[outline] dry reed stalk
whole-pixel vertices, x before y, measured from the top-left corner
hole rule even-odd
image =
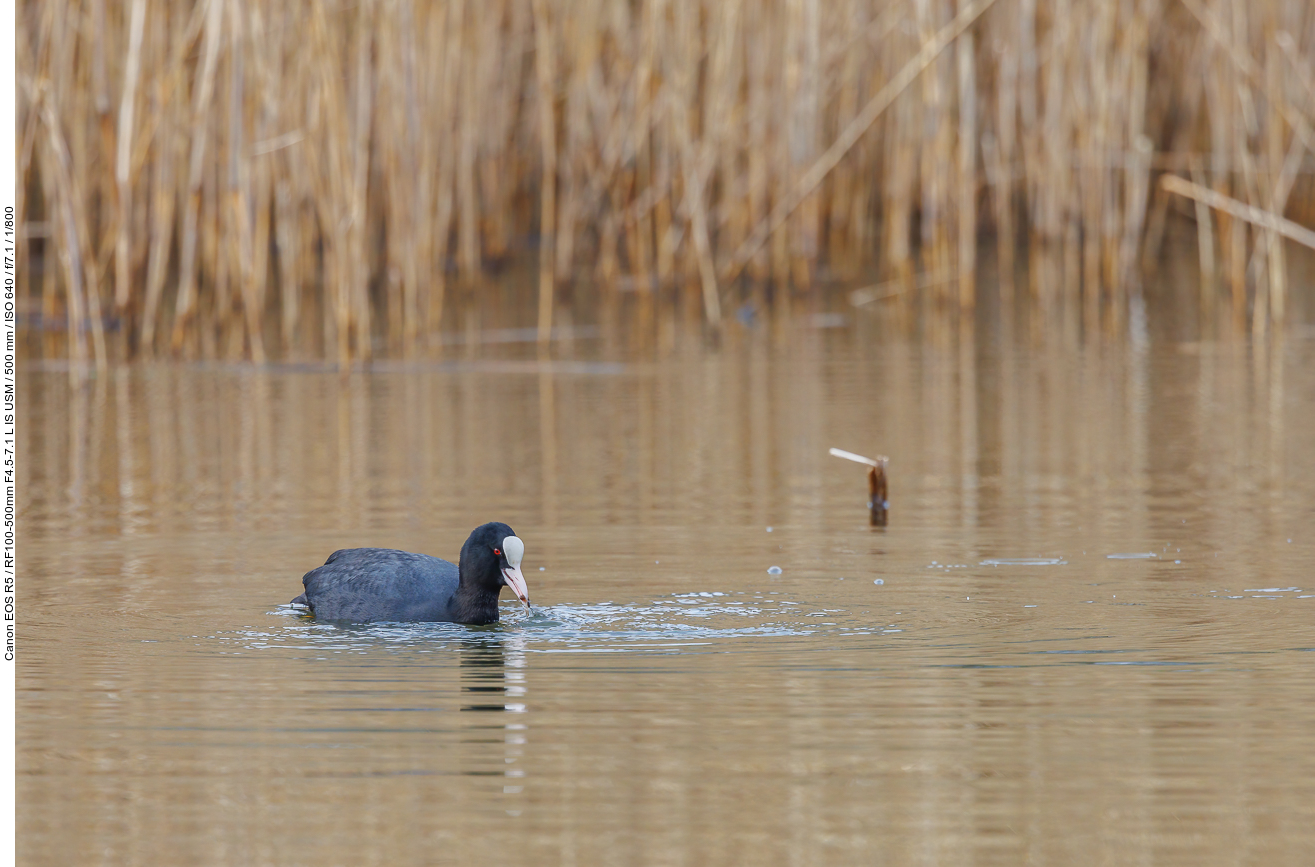
[[[322,322],[326,352],[345,364],[370,353],[373,333],[405,351],[438,343],[449,254],[468,279],[538,226],[554,294],[585,261],[605,283],[624,271],[636,285],[687,285],[709,321],[718,317],[724,282],[741,274],[804,287],[823,266],[838,275],[878,261],[887,275],[911,275],[914,254],[943,277],[954,273],[958,292],[936,279],[932,295],[970,305],[977,227],[994,230],[1002,274],[1010,273],[1016,234],[1031,231],[1040,301],[1081,299],[1094,323],[1108,297],[1113,317],[1134,280],[1134,262],[1153,263],[1169,216],[1167,194],[1150,201],[1150,170],[1190,171],[1197,149],[1211,154],[1197,180],[1226,196],[1279,216],[1310,201],[1297,167],[1315,138],[1306,114],[1314,89],[1301,54],[1312,38],[1303,5],[1287,0],[1128,0],[1122,3],[1022,0],[957,37],[953,55],[927,56],[950,16],[990,5],[946,0],[776,0],[756,6],[688,0],[589,0],[568,9],[557,1],[431,4],[393,0],[340,12],[318,0],[281,8],[262,0],[201,0],[187,7],[55,0],[20,16],[24,94],[43,81],[67,151],[66,184],[42,113],[21,106],[23,188],[50,192],[22,202],[31,244],[52,224],[48,251],[64,265],[42,283],[42,308],[52,316],[75,307],[67,246],[76,241],[81,312],[67,351],[99,328],[100,285],[111,285],[115,308],[141,353],[153,353],[160,323],[171,319],[174,349],[260,357],[265,319],[278,313],[282,352],[300,346],[304,323]],[[1256,334],[1281,322],[1289,291],[1282,246],[1270,228],[1258,227],[1250,250],[1245,223],[1222,211],[1217,242],[1201,203],[1201,257],[1226,277],[1240,318],[1254,298]],[[978,139],[990,207],[977,210]],[[551,98],[524,99],[545,89],[539,58],[551,58]],[[918,78],[923,100],[894,100]],[[882,256],[870,252],[872,225],[881,226]]]
[[[49,40],[49,77],[27,82],[26,92],[34,107],[40,113],[46,127],[50,167],[54,177],[50,189],[53,208],[57,211],[58,234],[52,235],[57,242],[62,241],[59,252],[64,266],[68,304],[68,321],[72,377],[81,377],[87,356],[85,332],[91,330],[93,351],[98,368],[103,368],[108,362],[99,297],[99,270],[97,266],[89,190],[93,182],[88,176],[90,163],[94,157],[88,139],[91,125],[76,125],[66,131],[61,116],[68,111],[68,103],[86,112],[86,88],[80,78],[75,43],[71,33],[53,23],[69,20],[66,3],[58,2],[50,6],[51,25],[45,29]],[[95,129],[104,132],[97,111]]]
[[[1197,198],[1194,202],[1197,230],[1198,250],[1201,284],[1202,308],[1208,309],[1212,298],[1216,279],[1214,247],[1214,235],[1209,207]],[[1199,186],[1205,188],[1205,176],[1199,165],[1199,159],[1194,161],[1191,171],[1192,181]]]
[[[531,51],[533,24],[529,4],[513,2],[489,9],[482,17],[481,41],[483,46],[476,56],[483,68],[480,104],[485,106],[479,121],[480,137],[477,166],[478,196],[478,227],[481,261],[502,262],[509,256],[516,210],[514,177],[518,154],[511,146],[519,113],[520,84],[524,64],[519,60]]]
[[[265,341],[264,328],[270,293],[271,250],[277,239],[274,232],[275,152],[299,142],[300,132],[284,130],[283,105],[279,91],[278,53],[260,51],[261,46],[275,44],[277,38],[269,33],[271,22],[262,6],[248,0],[248,30],[251,47],[252,80],[258,92],[248,105],[255,140],[245,154],[249,166],[254,224],[252,274],[253,282],[249,296],[253,308],[249,314],[248,328],[256,333],[263,351]]]
[[[918,179],[922,192],[919,210],[920,242],[924,270],[940,277],[950,272],[954,212],[952,188],[955,160],[954,132],[951,120],[952,92],[951,57],[936,57],[920,79],[922,98],[920,107],[922,128]],[[947,11],[946,3],[918,0],[914,3],[919,40],[924,43],[933,38]],[[937,279],[933,299],[943,306],[952,294],[943,280]]]
[[[1051,28],[1046,47],[1051,60],[1043,70],[1038,70],[1038,88],[1044,88],[1044,112],[1030,130],[1030,137],[1038,143],[1034,148],[1035,158],[1028,162],[1034,173],[1034,189],[1030,191],[1033,203],[1032,227],[1038,238],[1053,242],[1063,238],[1064,224],[1061,202],[1070,201],[1081,204],[1086,201],[1080,196],[1071,196],[1068,187],[1071,181],[1067,166],[1069,155],[1064,147],[1062,115],[1065,103],[1065,64],[1074,53],[1068,43],[1072,29],[1072,17],[1068,0],[1056,0]],[[1086,76],[1073,76],[1074,84],[1080,87],[1086,82]],[[1043,284],[1048,292],[1050,285]]]
[[[1016,34],[1018,61],[1018,113],[1016,122],[1012,116],[1008,122],[1001,121],[1001,137],[1005,127],[1019,127],[1021,131],[1019,146],[1023,156],[1022,163],[1024,174],[1024,201],[1028,203],[1025,219],[1028,224],[1033,223],[1034,211],[1032,207],[1037,190],[1037,181],[1034,167],[1039,164],[1039,138],[1033,134],[1037,126],[1038,56],[1036,29],[1038,0],[1018,0],[1017,8],[1018,12]]]
[[[68,302],[68,328],[71,360],[77,369],[87,358],[85,330],[87,322],[84,276],[84,253],[76,219],[73,211],[72,174],[67,146],[59,129],[59,119],[48,104],[43,104],[50,147],[54,157],[54,191],[59,211],[59,229],[63,236],[61,250],[66,278]]]
[[[746,218],[750,227],[758,225],[767,218],[770,205],[766,141],[772,100],[769,78],[772,73],[772,60],[768,37],[761,32],[767,25],[767,15],[750,16],[745,44],[747,137],[755,146],[747,148],[745,172],[747,188],[745,199]],[[765,257],[755,250],[750,255],[747,265],[750,279],[756,283],[764,282],[768,273],[768,264]],[[743,249],[747,241],[746,237],[737,249]]]
[[[1242,169],[1242,184],[1247,203],[1260,208],[1262,201],[1259,190],[1258,170],[1249,140],[1253,137],[1259,138],[1258,119],[1254,104],[1250,104],[1248,91],[1243,89],[1244,116],[1250,121],[1247,138],[1238,138],[1238,154]],[[1245,251],[1241,251],[1239,269],[1244,287],[1252,287],[1252,319],[1253,329],[1268,316],[1267,286],[1253,281],[1247,269],[1248,261]],[[1252,231],[1252,251],[1261,248],[1261,235],[1268,230]],[[1243,311],[1238,324],[1245,325],[1245,309]]]
[[[381,89],[391,82],[394,90],[393,99],[381,98],[381,109],[392,109],[393,129],[384,140],[385,152],[392,151],[391,169],[386,176],[390,183],[389,201],[394,207],[389,236],[394,254],[392,266],[401,276],[397,321],[389,321],[395,331],[400,330],[403,354],[409,357],[415,350],[420,319],[419,313],[420,285],[423,278],[421,263],[429,261],[430,245],[422,238],[428,226],[430,180],[432,176],[422,155],[420,73],[416,42],[416,20],[411,0],[401,0],[391,30],[393,51],[381,44]],[[387,62],[390,57],[400,61],[401,68]]]
[[[556,181],[558,161],[557,157],[555,116],[555,95],[553,85],[554,62],[550,26],[545,0],[532,0],[536,54],[535,60],[542,160],[542,179],[540,191],[540,215],[538,313],[537,337],[540,347],[546,347],[551,336],[556,270],[553,257],[555,252]]]
[[[635,155],[635,167],[633,171],[633,184],[629,198],[630,206],[625,208],[627,231],[634,283],[642,291],[651,291],[655,266],[650,209],[635,209],[633,206],[642,194],[651,190],[654,182],[651,147],[641,147]]]
[[[103,271],[101,257],[94,245],[94,226],[93,199],[82,191],[89,189],[93,184],[89,176],[92,157],[89,143],[84,139],[76,149],[68,148],[71,154],[70,183],[64,190],[74,204],[73,211],[79,239],[84,246],[81,260],[83,264],[83,285],[86,298],[86,311],[92,335],[92,343],[98,369],[107,365],[108,355],[104,334],[104,319],[101,303],[101,278]],[[81,161],[76,158],[79,152],[85,155]],[[105,125],[101,123],[99,128],[104,132]],[[102,173],[100,180],[105,180]]]
[[[414,35],[399,21],[408,11],[401,3],[381,9],[382,19],[376,38],[378,53],[376,130],[379,137],[378,155],[379,172],[385,185],[382,206],[385,295],[384,317],[385,343],[391,347],[401,346],[404,355],[411,356],[415,342],[402,333],[411,293],[406,292],[406,270],[414,268],[415,252],[413,186],[417,182],[415,161],[416,133],[409,128],[410,106],[414,104],[414,59],[407,43]]]
[[[734,143],[741,120],[737,106],[744,82],[744,69],[742,53],[737,44],[743,7],[743,0],[729,0],[717,8],[709,20],[707,75],[704,88],[704,101],[707,107],[704,117],[703,137],[709,150],[708,182],[714,185],[721,182],[720,194],[714,193],[712,201],[715,210],[720,198],[721,214],[714,210],[710,215],[717,234],[717,245],[724,250],[733,246],[731,220],[736,218],[741,227],[738,236],[742,237],[747,221],[743,219],[743,208],[736,207],[734,203],[742,194],[735,189],[739,184],[739,153]],[[710,248],[708,260],[712,261],[716,251]],[[716,316],[720,319],[720,303]]]
[[[1223,49],[1215,40],[1207,40],[1203,48],[1206,77],[1205,99],[1209,124],[1210,162],[1208,179],[1211,187],[1223,196],[1232,192],[1230,168],[1233,160],[1233,127],[1229,121],[1236,99],[1235,71],[1222,57]],[[1239,287],[1238,269],[1235,265],[1239,234],[1245,229],[1228,214],[1221,211],[1218,215],[1218,272],[1232,299],[1235,316],[1239,313],[1239,290],[1244,291],[1244,287]]]
[[[350,254],[346,233],[351,215],[344,212],[344,178],[349,176],[345,143],[341,140],[346,121],[342,77],[334,63],[336,42],[331,36],[323,7],[316,2],[312,11],[311,34],[313,49],[309,52],[307,73],[314,85],[308,89],[313,102],[308,123],[308,134],[321,143],[308,151],[308,177],[313,186],[321,189],[312,202],[322,231],[328,243],[322,254],[323,286],[321,313],[324,354],[335,359],[344,372],[350,364],[350,269],[345,261]]]
[[[706,320],[715,330],[721,326],[720,294],[716,277],[704,203],[704,182],[698,166],[686,163],[685,194],[690,210],[690,228],[696,254]]]
[[[198,231],[200,214],[202,181],[204,176],[208,112],[219,54],[223,5],[221,0],[205,0],[207,11],[204,27],[202,71],[194,87],[190,136],[191,146],[179,269],[180,281],[177,292],[171,345],[175,354],[181,349],[195,307]]]
[[[1162,38],[1154,41],[1152,51],[1167,63],[1185,71],[1182,93],[1176,99],[1174,94],[1151,86],[1148,91],[1148,115],[1152,118],[1168,117],[1177,110],[1178,123],[1173,131],[1161,131],[1168,134],[1168,153],[1152,154],[1152,168],[1174,171],[1192,171],[1192,162],[1176,158],[1191,153],[1201,130],[1201,114],[1204,109],[1204,83],[1206,72],[1202,65],[1202,40],[1198,38],[1182,42]],[[1170,206],[1177,199],[1153,184],[1151,209],[1142,251],[1141,266],[1144,272],[1152,274],[1158,270],[1170,214]],[[1156,134],[1153,121],[1149,133],[1153,138]],[[1199,171],[1199,158],[1195,164]]]
[[[163,289],[173,232],[176,195],[174,174],[175,146],[172,129],[166,127],[155,161],[152,180],[149,246],[144,309],[142,313],[139,343],[140,351],[149,357],[155,353],[154,340],[156,322]],[[163,113],[163,93],[165,85],[162,79],[158,88],[155,102],[157,112]]]
[[[1120,240],[1117,279],[1119,287],[1125,290],[1135,281],[1139,247],[1142,239],[1150,185],[1150,160],[1153,153],[1153,144],[1147,136],[1140,135],[1136,141],[1135,161],[1125,169],[1124,210],[1122,222],[1122,236]]]
[[[249,349],[252,359],[259,362],[265,359],[264,340],[264,315],[267,303],[268,278],[270,267],[270,247],[273,234],[271,213],[273,193],[269,161],[262,159],[252,163],[252,205],[254,213],[252,260],[250,266],[251,283],[244,304],[250,304],[245,310],[250,338]]]
[[[880,466],[870,468],[867,474],[869,491],[869,499],[870,521],[873,526],[885,526],[888,521],[889,501],[888,486],[884,463]]]
[[[99,136],[99,148],[94,150],[89,142],[86,146],[74,144],[74,166],[81,178],[83,189],[97,192],[77,210],[85,216],[88,240],[92,243],[91,250],[95,252],[95,280],[88,284],[90,300],[99,308],[99,287],[102,262],[112,255],[116,231],[101,231],[109,221],[116,221],[118,213],[118,190],[111,167],[115,164],[116,145],[112,102],[109,91],[111,82],[106,63],[106,42],[117,35],[108,25],[104,0],[91,0],[89,6],[92,62],[90,80],[80,86],[90,86]],[[74,141],[81,138],[82,130],[73,130]],[[117,56],[117,45],[109,49]],[[101,242],[95,243],[98,234]]]
[[[1265,55],[1266,92],[1271,108],[1265,135],[1270,167],[1281,165],[1264,205],[1270,212],[1281,216],[1285,210],[1296,176],[1307,150],[1300,132],[1295,131],[1284,154],[1283,117],[1295,114],[1305,126],[1306,120],[1299,111],[1288,107],[1282,74],[1282,61],[1276,51],[1267,48]],[[1257,291],[1263,279],[1267,289],[1263,296],[1264,310],[1259,295],[1253,318],[1253,333],[1263,337],[1270,325],[1280,325],[1284,318],[1287,283],[1285,254],[1276,232],[1267,228],[1264,244],[1256,246],[1248,272],[1256,275]],[[1266,26],[1266,45],[1277,44],[1286,50],[1280,37],[1288,34],[1276,34],[1272,14]]]
[[[977,198],[976,149],[978,141],[977,128],[977,86],[975,75],[974,39],[971,32],[967,32],[958,40],[956,50],[959,105],[958,154],[958,252],[956,266],[959,276],[958,302],[961,308],[974,307],[976,300],[975,282],[977,227]],[[965,3],[961,0],[959,5],[961,12]]]
[[[915,133],[916,128],[917,106],[910,100],[904,100],[896,106],[888,163],[890,179],[885,200],[885,244],[890,272],[907,282],[911,280],[913,272],[910,214],[913,209],[917,152]]]
[[[1295,40],[1289,32],[1281,31],[1275,35],[1275,42],[1283,52],[1297,80],[1306,96],[1305,103],[1308,111],[1315,102],[1315,79],[1305,60],[1300,57],[1299,50]],[[1304,115],[1299,108],[1295,111]]]
[[[457,168],[456,173],[457,203],[457,261],[459,274],[466,281],[476,280],[480,267],[480,258],[475,178],[480,92],[482,83],[479,77],[482,67],[475,60],[479,55],[480,16],[476,14],[463,18],[464,30],[461,37],[461,61],[459,76],[461,98],[459,108]]]
[[[1128,41],[1135,41],[1140,28],[1136,14],[1119,33],[1116,4],[1102,4],[1098,27],[1094,31],[1099,40],[1086,63],[1094,71],[1092,100],[1097,107],[1098,120],[1094,127],[1095,135],[1087,158],[1094,182],[1084,197],[1091,207],[1090,227],[1096,239],[1088,248],[1095,267],[1088,272],[1093,279],[1089,285],[1112,302],[1108,310],[1111,330],[1117,328],[1116,318],[1120,315],[1122,298],[1116,276],[1116,251],[1118,239],[1118,193],[1114,173],[1105,156],[1122,137],[1120,107],[1114,104],[1114,93],[1129,94],[1124,83],[1127,79]],[[1077,229],[1070,218],[1070,232]],[[1072,128],[1079,128],[1070,120]],[[1074,38],[1081,38],[1075,31]]]
[[[130,300],[131,268],[132,189],[130,175],[136,94],[141,66],[141,53],[147,0],[132,0],[129,43],[125,74],[118,119],[117,148],[115,163],[115,181],[119,207],[116,252],[115,307],[122,313],[128,306]]]
[[[435,268],[425,307],[426,330],[431,346],[441,345],[441,326],[446,294],[446,266],[452,217],[454,210],[454,181],[457,168],[457,155],[452,146],[454,135],[445,135],[440,138],[439,152],[437,157],[436,210],[433,221],[434,257]],[[465,0],[456,0],[446,5],[442,16],[435,16],[435,37],[445,45],[441,84],[435,97],[437,119],[447,127],[454,126],[459,122],[458,86],[460,78],[461,47],[463,43]]]
[[[894,100],[901,93],[962,33],[987,9],[994,4],[995,0],[973,0],[949,23],[923,44],[918,54],[904,66],[899,73],[868,102],[861,113],[847,125],[839,137],[805,173],[765,220],[761,221],[733,256],[723,280],[734,279],[747,261],[782,224],[800,203],[821,181]]]
[[[325,284],[333,301],[324,308],[325,345],[336,347],[333,354],[341,371],[347,371],[354,357],[367,354],[369,341],[368,320],[362,320],[361,297],[365,292],[365,201],[364,180],[368,166],[361,136],[369,134],[361,115],[367,120],[371,106],[369,66],[369,29],[358,25],[355,39],[336,15],[331,23],[323,7],[316,3],[312,21],[315,90],[319,105],[319,124],[311,132],[323,136],[325,147],[314,154],[311,175],[322,187],[322,193],[314,199],[322,226],[327,228],[331,242],[325,251]],[[334,61],[340,50],[352,60],[348,77]],[[365,5],[357,13],[364,17]]]
[[[816,159],[820,140],[820,12],[818,0],[791,0],[787,4],[786,32],[789,43],[786,54],[785,93],[789,110],[785,135],[789,161],[784,172],[788,184],[794,184]],[[820,206],[819,182],[813,190],[803,196],[789,219],[792,224],[789,234],[790,273],[795,285],[806,289],[812,282],[812,264],[819,250]]]
[[[675,101],[671,117],[671,127],[681,169],[682,197],[680,209],[687,221],[691,243],[690,248],[698,278],[706,321],[716,330],[721,326],[720,295],[714,264],[706,197],[707,170],[711,163],[705,144],[698,135],[697,119],[688,108],[694,103],[696,83],[691,57],[671,69],[671,85]],[[696,24],[687,7],[680,5],[676,10],[674,31],[677,45],[687,51],[698,52],[699,40],[693,31]]]
[[[244,48],[246,27],[241,0],[227,0],[230,24],[228,158],[227,196],[229,208],[229,219],[236,230],[228,252],[233,260],[232,272],[239,275],[239,290],[247,343],[252,360],[260,364],[265,361],[255,272],[256,250],[256,228],[253,224],[254,197],[245,112],[246,69]],[[229,310],[220,310],[219,327],[230,331],[232,343],[241,345],[240,331],[225,322]]]
[[[987,132],[982,138],[983,163],[990,190],[995,228],[997,255],[997,266],[1000,298],[1009,303],[1013,296],[1014,256],[1015,246],[1012,215],[1013,209],[1012,195],[1013,187],[1009,161],[1004,157],[1004,150],[995,136]]]
[[[609,175],[613,175],[613,208],[625,239],[626,258],[630,265],[630,283],[645,291],[651,287],[654,276],[654,240],[647,209],[634,208],[634,203],[651,190],[654,177],[651,147],[645,147],[642,138],[623,129],[631,113],[599,86],[596,74],[585,79],[579,72],[595,64],[603,35],[595,25],[583,30],[577,21],[575,36],[571,37],[576,46],[577,57],[572,69],[572,79],[578,79],[597,115],[605,118],[597,132],[602,140],[602,160]],[[624,75],[629,63],[616,61],[613,70],[618,75]]]
[[[1220,194],[1171,174],[1167,174],[1161,177],[1161,184],[1166,190],[1201,202],[1211,207],[1229,214],[1235,218],[1275,232],[1300,244],[1315,249],[1315,232],[1280,216]]]
[[[275,229],[279,274],[280,306],[280,330],[283,352],[293,354],[298,348],[298,324],[300,312],[300,268],[301,262],[298,226],[300,210],[293,202],[292,183],[288,180],[292,172],[285,170],[279,173],[274,192],[275,214]]]
[[[30,248],[31,228],[28,217],[28,184],[39,133],[39,112],[34,110],[25,97],[22,80],[19,78],[16,96],[16,129],[20,130],[17,151],[17,177],[19,181],[15,186],[15,212],[19,227],[24,230],[20,238],[30,242],[16,244],[16,271],[22,274],[30,274]],[[37,25],[38,39],[34,46],[17,39],[15,64],[18,69],[37,69],[41,67],[49,39],[43,23]],[[20,292],[26,290],[28,299],[36,288],[30,283],[18,287]],[[20,32],[27,28],[20,27]],[[22,20],[21,14],[16,17]]]
[[[1246,25],[1249,15],[1238,0],[1229,5],[1233,27],[1225,28],[1212,10],[1203,7],[1198,0],[1182,0],[1183,4],[1198,21],[1241,75],[1265,93],[1271,105],[1288,124],[1306,149],[1315,149],[1315,132],[1302,114],[1294,109],[1283,96],[1281,84],[1272,77],[1268,77],[1246,50]],[[1241,325],[1245,318],[1245,290],[1246,272],[1242,260],[1245,254],[1241,230],[1234,224],[1232,235],[1233,245],[1229,253],[1233,292],[1235,320]],[[1262,287],[1257,283],[1256,307],[1263,315],[1253,316],[1253,328],[1259,333],[1264,327],[1268,314],[1270,283]],[[1250,91],[1239,84],[1238,93],[1242,100],[1243,118],[1248,128],[1256,127],[1255,109],[1250,104]],[[1244,169],[1248,170],[1251,164],[1250,153],[1242,137],[1238,136],[1238,146]],[[1272,250],[1276,247],[1271,236],[1266,242],[1266,250]]]
[[[226,198],[226,184],[221,115],[217,113],[211,125],[222,129],[211,131],[215,135],[214,160],[206,163],[201,191],[200,234],[201,242],[199,259],[203,268],[210,265],[209,280],[199,283],[195,321],[195,338],[192,347],[202,358],[214,358],[228,355],[230,347],[222,341],[231,336],[225,326],[233,304],[232,296],[233,282],[230,272],[233,261],[228,249],[234,238],[234,230],[229,224],[230,212]]]
[[[1200,0],[1179,0],[1183,5],[1196,17],[1210,37],[1224,50],[1225,55],[1241,74],[1263,92],[1307,148],[1315,152],[1315,130],[1306,118],[1284,99],[1280,89],[1271,89],[1259,64],[1250,56],[1245,47],[1245,37],[1240,41],[1232,36],[1213,12],[1201,6]],[[1245,26],[1249,18],[1241,0],[1234,0],[1230,7],[1234,14],[1234,34],[1240,32],[1245,33]],[[1253,108],[1248,112],[1244,106],[1244,121],[1249,128],[1256,124]],[[1244,89],[1243,94],[1248,101],[1251,97]]]
[[[352,148],[351,228],[353,237],[352,288],[357,356],[367,360],[372,356],[371,321],[369,298],[369,254],[367,250],[367,189],[370,163],[369,144],[374,103],[373,96],[373,0],[359,0],[356,28],[356,78],[354,132]]]
[[[856,249],[854,229],[863,222],[856,204],[864,197],[855,188],[854,170],[855,156],[851,154],[838,164],[831,177],[831,185],[825,196],[828,205],[826,257],[837,274],[855,275],[860,267],[851,254]],[[860,84],[859,76],[862,60],[859,50],[859,39],[853,38],[840,53],[835,114],[836,119],[852,117],[857,110]],[[842,21],[851,24],[860,33],[864,31],[858,2],[851,0],[844,7]],[[743,241],[748,228],[747,221],[724,234],[724,246],[732,250]],[[743,216],[742,210],[736,210],[736,216]]]
[[[182,153],[187,144],[181,132],[186,127],[186,89],[183,82],[185,58],[200,35],[206,16],[208,4],[198,3],[186,19],[180,13],[167,22],[164,15],[150,15],[153,49],[150,60],[162,67],[155,83],[152,115],[158,119],[155,124],[155,162],[152,178],[150,225],[145,297],[139,329],[138,350],[149,357],[155,354],[155,334],[168,264],[177,230],[178,199],[187,197],[186,178],[176,169],[183,159]]]
[[[1281,215],[1285,210],[1295,182],[1297,173],[1310,145],[1309,137],[1302,135],[1294,128],[1294,135],[1274,190],[1270,210]],[[1305,110],[1294,105],[1290,110],[1304,120],[1311,109],[1315,107],[1315,81],[1306,65],[1298,55],[1296,43],[1290,33],[1283,29],[1274,36],[1274,43],[1279,46],[1305,96],[1304,102]],[[1275,323],[1282,323],[1285,316],[1286,290],[1277,296],[1278,306],[1272,311]],[[1270,251],[1275,255],[1282,257],[1281,247],[1271,242]],[[1276,82],[1271,85],[1272,90],[1279,90],[1282,83]],[[1282,77],[1276,73],[1276,78]]]
[[[1256,306],[1253,316],[1253,333],[1262,337],[1270,323],[1277,324],[1283,321],[1286,290],[1286,269],[1282,246],[1277,232],[1267,227],[1263,245],[1257,243],[1247,272],[1254,275],[1258,293]],[[1267,211],[1281,216],[1284,212],[1298,170],[1305,156],[1305,149],[1298,136],[1293,136],[1267,201]],[[1281,147],[1282,137],[1271,133],[1269,137],[1271,164],[1278,164],[1276,151]],[[1269,291],[1260,294],[1259,288],[1263,279],[1266,283]]]
[[[34,140],[33,165],[43,167],[39,172],[40,201],[45,211],[44,237],[46,245],[43,266],[41,316],[43,324],[57,322],[62,314],[67,323],[71,296],[68,285],[60,283],[60,265],[52,265],[52,258],[63,264],[70,252],[56,242],[61,225],[60,201],[54,173],[47,168],[46,142],[50,139],[42,109],[43,89],[35,84],[38,74],[47,78],[55,57],[57,40],[53,35],[54,4],[49,4],[41,11],[33,75],[19,78],[20,105],[29,113]],[[61,349],[61,343],[53,330],[46,330],[42,343],[43,349],[53,355]],[[73,332],[67,332],[68,337],[62,347],[73,362],[76,350]],[[28,212],[24,209],[18,215],[26,217]]]
[[[880,454],[874,459],[833,447],[828,450],[830,455],[861,464],[869,467],[867,474],[869,493],[869,506],[872,526],[886,526],[887,514],[889,508],[888,489],[886,469],[890,459]]]
[[[1144,7],[1153,5],[1155,0],[1147,0],[1142,9],[1136,13],[1125,56],[1126,70],[1125,91],[1131,94],[1125,105],[1122,138],[1131,146],[1123,164],[1123,210],[1118,216],[1122,226],[1120,231],[1116,228],[1118,239],[1117,263],[1114,278],[1125,299],[1129,287],[1135,282],[1149,199],[1151,162],[1154,154],[1154,143],[1144,132],[1148,84],[1149,14]]]

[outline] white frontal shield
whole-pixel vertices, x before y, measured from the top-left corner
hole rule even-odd
[[[528,590],[527,585],[521,572],[520,567],[524,553],[524,542],[517,537],[509,536],[503,540],[502,547],[507,563],[502,570],[505,583],[525,606],[529,609]]]

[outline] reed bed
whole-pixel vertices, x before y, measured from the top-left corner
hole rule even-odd
[[[346,363],[378,353],[434,351],[456,287],[478,287],[487,271],[523,253],[538,255],[538,328],[546,339],[561,295],[579,280],[646,291],[688,290],[713,328],[744,294],[875,276],[923,288],[944,309],[976,303],[979,241],[993,247],[1003,295],[1079,307],[1087,323],[1114,322],[1178,216],[1197,222],[1204,308],[1223,304],[1238,327],[1264,334],[1284,320],[1289,285],[1279,224],[1237,218],[1247,208],[1310,225],[1315,197],[1308,171],[1315,103],[1315,10],[1306,0],[768,0],[487,0],[483,2],[268,0],[40,0],[19,7],[20,250],[25,311],[63,327],[49,350],[103,363],[112,355],[215,357],[323,356]],[[1240,204],[1229,211],[1177,197],[1153,181],[1171,172]]]

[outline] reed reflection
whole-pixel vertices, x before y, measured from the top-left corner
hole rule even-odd
[[[472,714],[464,721],[462,743],[473,747],[471,754],[483,757],[477,764],[464,770],[464,774],[472,776],[502,776],[504,795],[518,795],[524,791],[526,774],[523,760],[528,734],[526,659],[524,640],[518,636],[479,635],[461,645],[459,661],[462,713]],[[518,815],[520,809],[508,808],[509,814]],[[474,745],[487,745],[488,753]]]
[[[345,545],[382,544],[452,557],[474,522],[500,516],[537,533],[549,554],[567,525],[681,526],[680,535],[710,524],[824,526],[862,516],[862,485],[825,454],[829,446],[890,455],[891,526],[934,513],[956,529],[948,545],[973,528],[991,535],[1053,524],[1046,500],[1084,491],[1086,509],[1110,517],[1092,491],[1118,491],[1119,547],[1134,546],[1122,531],[1147,526],[1151,498],[1194,488],[1240,499],[1241,509],[1294,485],[1288,469],[1308,409],[1290,398],[1301,389],[1301,344],[1207,344],[1093,345],[1077,357],[1060,344],[1027,347],[1011,343],[1008,317],[961,322],[946,347],[883,341],[880,323],[857,319],[852,329],[819,330],[800,316],[777,345],[762,332],[728,335],[720,352],[694,349],[665,363],[579,364],[552,368],[502,359],[491,348],[456,366],[389,369],[346,377],[314,367],[285,368],[132,366],[90,383],[74,384],[60,372],[26,369],[21,377],[19,484],[26,542],[52,541],[47,553],[56,571],[74,569],[66,541],[100,522],[123,538],[207,540],[222,554],[225,540],[240,537],[291,567]],[[1170,477],[1200,475],[1187,489]],[[844,485],[843,500],[825,496]]]

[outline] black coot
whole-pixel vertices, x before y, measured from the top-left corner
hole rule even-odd
[[[360,622],[385,621],[441,621],[482,624],[497,622],[499,591],[505,585],[528,607],[528,589],[520,568],[525,546],[508,525],[495,522],[476,527],[460,550],[459,567],[436,557],[390,549],[364,548],[339,550],[330,555],[326,563],[303,576],[305,592],[291,602],[306,605],[317,619]]]

